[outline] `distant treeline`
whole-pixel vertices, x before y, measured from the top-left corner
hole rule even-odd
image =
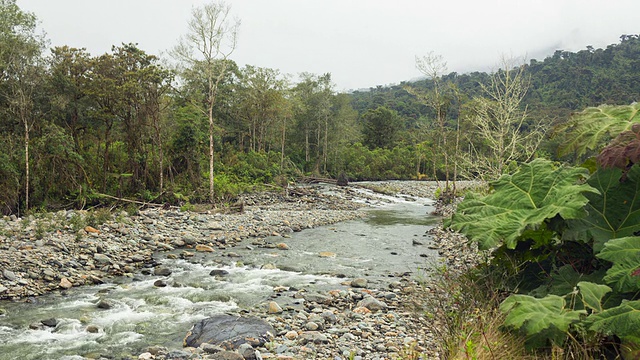
[[[115,45],[109,53],[96,55],[64,45],[45,51],[46,39],[36,31],[36,15],[22,11],[13,0],[0,1],[0,189],[0,213],[19,213],[32,208],[46,210],[94,205],[107,201],[103,195],[161,202],[207,201],[208,197],[209,135],[208,113],[202,111],[207,95],[207,82],[196,65],[178,70],[132,44]],[[443,134],[433,131],[436,114],[423,100],[405,91],[408,85],[428,91],[434,86],[431,80],[350,94],[336,93],[330,74],[302,74],[297,84],[275,69],[238,65],[226,58],[217,64],[227,70],[221,78],[213,110],[214,125],[215,191],[217,201],[230,201],[239,193],[264,184],[283,184],[305,173],[334,178],[342,171],[352,180],[430,177],[443,176],[443,162],[433,146]],[[562,122],[572,111],[604,103],[626,104],[637,99],[640,88],[640,40],[637,35],[623,36],[619,44],[572,53],[560,51],[541,62],[533,60],[525,67],[531,83],[524,102],[532,118],[545,117]],[[470,112],[476,99],[484,95],[481,85],[490,82],[491,74],[477,73],[443,75],[441,82],[455,86],[456,92],[446,96],[446,131],[456,129],[472,133]],[[464,147],[469,138],[461,137]],[[552,144],[544,148],[552,152]]]

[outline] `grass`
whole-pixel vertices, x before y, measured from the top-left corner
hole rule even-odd
[[[441,266],[432,271],[431,277],[422,283],[424,294],[423,305],[432,321],[430,330],[435,337],[438,349],[442,359],[463,360],[500,360],[504,359],[523,360],[570,360],[623,359],[612,344],[596,341],[586,341],[574,338],[569,334],[563,346],[555,346],[533,352],[527,350],[525,346],[525,338],[518,333],[507,331],[503,326],[504,315],[499,309],[499,304],[509,294],[508,285],[511,276],[488,267],[470,267],[461,271],[456,271]],[[422,359],[414,354],[401,359]]]
[[[429,279],[423,283],[424,299],[424,306],[432,320],[430,331],[434,334],[441,358],[458,360],[467,359],[479,360],[488,359],[535,359],[526,353],[524,346],[524,340],[512,334],[502,331],[501,326],[503,317],[498,308],[501,298],[498,292],[477,281],[477,275],[474,268],[470,268],[459,271],[450,269],[445,266],[440,266],[433,270]]]

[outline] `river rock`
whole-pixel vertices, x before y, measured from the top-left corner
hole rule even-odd
[[[185,360],[190,359],[192,354],[188,352],[180,350],[171,350],[170,352],[166,354],[166,359],[179,360]]]
[[[319,257],[326,258],[334,258],[336,257],[336,253],[325,251],[319,253]]]
[[[357,278],[353,280],[352,280],[350,284],[352,287],[357,288],[363,288],[367,287],[368,282],[367,279],[363,278]]]
[[[154,270],[154,275],[161,276],[167,276],[171,275],[172,271],[168,268],[164,267],[159,266],[161,267],[156,267]]]
[[[268,305],[268,312],[271,314],[278,314],[283,312],[283,310],[278,303],[274,301],[270,301]]]
[[[101,233],[100,230],[94,228],[90,226],[87,226],[83,229],[88,233],[100,234]]]
[[[370,295],[366,295],[362,300],[357,303],[357,306],[366,308],[372,311],[377,311],[382,310],[387,308],[388,306],[387,304],[374,298],[374,297]]]
[[[307,344],[308,343],[313,343],[317,344],[326,343],[330,342],[327,336],[317,331],[306,331],[301,334],[299,338],[299,342],[303,345]]]
[[[275,332],[272,326],[263,320],[257,318],[226,315],[218,315],[204,319],[195,324],[184,339],[184,346],[194,347],[198,347],[203,343],[208,343],[214,345],[219,345],[226,349],[235,349],[241,344],[248,343],[254,346],[261,346],[265,343],[272,340]]]
[[[112,261],[109,256],[103,254],[97,253],[96,252],[93,256],[94,260],[100,264],[110,264]]]
[[[94,325],[90,325],[86,327],[85,330],[86,331],[90,333],[97,333],[99,332],[99,328],[96,326]]]
[[[207,358],[214,360],[246,360],[243,356],[236,352],[228,351],[222,351],[217,353],[216,353],[209,357]]]
[[[53,318],[49,318],[41,321],[42,324],[48,327],[56,327],[58,323],[57,319]]]
[[[14,272],[5,269],[5,270],[2,271],[3,277],[10,281],[16,281],[17,279],[17,277]]]
[[[0,294],[2,294],[6,292],[7,290],[8,292],[8,288],[4,287],[5,286],[0,285]]]
[[[225,276],[229,274],[230,273],[226,270],[220,269],[214,269],[208,274],[211,276]]]
[[[309,293],[304,295],[304,299],[309,302],[315,302],[319,304],[330,304],[332,299],[328,296],[322,294],[316,293]]]
[[[146,353],[143,353],[138,356],[138,360],[150,360],[155,359],[155,356],[152,354],[148,352],[144,352]]]
[[[59,286],[64,289],[68,289],[74,286],[73,285],[67,278],[62,278],[60,281]]]
[[[216,251],[210,246],[201,244],[199,244],[195,246],[196,251],[203,252],[212,252]]]
[[[214,221],[212,221],[208,223],[208,229],[211,230],[217,231],[218,230],[223,230],[224,228],[221,223]]]
[[[112,302],[108,300],[104,299],[102,299],[96,304],[97,308],[104,309],[111,309],[113,306]]]
[[[317,323],[313,322],[309,322],[305,324],[305,327],[307,330],[314,331],[319,329],[319,325]]]
[[[257,360],[256,351],[249,343],[244,343],[239,346],[237,350],[237,353],[241,355],[244,360]]]

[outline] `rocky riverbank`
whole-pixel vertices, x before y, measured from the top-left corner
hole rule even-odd
[[[198,252],[233,252],[233,247],[243,239],[254,238],[266,246],[284,247],[289,233],[364,216],[360,208],[385,200],[362,193],[362,186],[384,193],[433,198],[438,188],[437,184],[422,182],[378,182],[327,191],[312,187],[297,187],[289,189],[287,193],[266,193],[249,195],[242,197],[243,212],[234,214],[181,212],[177,209],[146,209],[132,215],[123,212],[111,215],[100,226],[86,226],[92,214],[79,211],[66,211],[35,218],[5,218],[0,221],[0,298],[23,300],[51,291],[64,291],[70,287],[103,282],[111,276],[133,276],[141,268],[156,269],[164,256],[190,258]],[[366,279],[345,279],[344,287],[324,293],[308,293],[301,290],[283,287],[274,288],[272,300],[248,310],[243,315],[265,319],[274,329],[273,339],[260,347],[225,353],[214,347],[171,349],[152,346],[139,359],[237,359],[268,358],[301,359],[388,359],[420,353],[430,358],[439,358],[430,330],[438,320],[433,318],[425,305],[424,297],[429,295],[428,287],[419,286],[415,279],[408,276],[397,279],[386,289],[369,288]],[[437,227],[431,231],[432,246],[437,247],[442,258],[449,266],[465,266],[474,262],[476,252],[459,236]],[[268,242],[275,237],[283,237],[282,242]]]

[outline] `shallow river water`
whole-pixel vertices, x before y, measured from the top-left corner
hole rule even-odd
[[[101,357],[120,358],[143,352],[150,344],[179,349],[186,333],[196,321],[219,313],[239,313],[268,302],[276,285],[319,291],[340,288],[345,280],[360,277],[367,278],[372,287],[382,287],[402,275],[422,276],[420,269],[436,261],[437,251],[428,249],[430,240],[424,233],[439,219],[428,215],[433,209],[429,199],[400,198],[386,198],[391,203],[366,209],[367,214],[365,218],[293,233],[290,238],[268,238],[273,243],[285,242],[290,250],[256,247],[250,238],[232,250],[239,256],[231,259],[222,252],[198,255],[188,261],[165,259],[166,253],[157,256],[164,266],[173,270],[170,276],[137,275],[134,279],[120,278],[109,284],[71,289],[64,294],[51,294],[37,298],[34,303],[20,302],[0,302],[0,308],[6,310],[6,315],[0,316],[0,359],[77,359]],[[57,319],[57,326],[30,330],[29,325],[50,318]],[[228,271],[224,276],[209,276],[213,269]],[[154,282],[162,278],[169,286],[156,288]],[[109,302],[111,309],[101,309],[96,305],[101,301]],[[88,326],[94,326],[97,332],[87,332]]]

